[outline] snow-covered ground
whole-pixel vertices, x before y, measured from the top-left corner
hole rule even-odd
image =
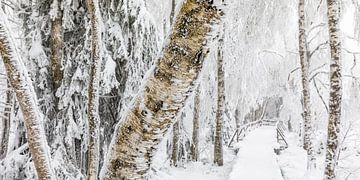
[[[186,179],[207,180],[236,180],[240,179],[249,180],[283,180],[279,166],[277,162],[276,154],[274,152],[274,147],[277,147],[276,137],[276,131],[275,127],[269,127],[265,126],[254,130],[247,135],[244,140],[235,145],[236,148],[240,148],[236,156],[235,157],[233,150],[225,148],[224,151],[224,166],[220,167],[211,164],[199,162],[185,164],[184,167],[170,167],[157,173],[157,176],[152,180],[182,180]]]
[[[230,172],[231,170],[232,163],[230,162],[225,163],[225,165],[220,167],[208,164],[204,164],[200,162],[195,162],[197,163],[190,163],[185,166],[187,167],[183,167],[177,168],[173,167],[167,170],[167,172],[162,172],[157,178],[156,176],[156,180],[188,180],[193,180],[191,179],[198,180],[227,180]]]
[[[317,156],[317,168],[307,172],[307,158],[306,151],[302,147],[298,146],[298,139],[297,134],[293,133],[289,133],[285,136],[287,136],[287,140],[289,144],[289,147],[283,151],[281,153],[277,158],[279,164],[281,169],[284,180],[321,180],[324,171],[323,164],[324,160],[324,156]]]
[[[276,155],[274,151],[279,145],[276,139],[276,127],[272,126],[263,126],[251,131],[243,140],[233,146],[236,148],[240,148],[236,156],[231,149],[225,148],[224,151],[224,166],[220,167],[210,164],[212,163],[192,162],[188,163],[180,167],[167,167],[158,172],[156,177],[151,179],[154,180],[232,180],[322,180],[324,169],[324,153],[318,154],[317,159],[317,167],[308,172],[307,167],[307,159],[306,152],[299,144],[297,133],[286,133],[286,139],[289,145],[287,149],[281,151],[279,155]],[[356,171],[340,176],[351,180],[358,180],[358,173],[353,173]],[[344,174],[340,170],[340,174]]]
[[[232,149],[224,148],[224,165],[219,167],[211,163],[195,162],[186,163],[183,167],[170,167],[164,168],[156,173],[156,177],[153,177],[152,180],[194,180],[192,179],[199,180],[225,180],[229,179],[229,175],[235,162],[236,158],[235,152]]]
[[[274,153],[274,149],[277,145],[276,138],[276,131],[275,127],[268,126],[264,126],[254,130],[245,137],[244,141],[240,143],[239,150],[236,162],[230,175],[228,180],[237,180],[241,179],[256,180],[283,180],[279,166],[276,159],[276,154]]]

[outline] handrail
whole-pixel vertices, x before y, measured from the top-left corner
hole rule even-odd
[[[278,142],[282,141],[284,142],[286,146],[284,147],[287,148],[288,146],[288,144],[286,140],[284,131],[285,127],[282,123],[281,124],[279,120],[276,125],[277,126],[276,131],[277,129],[277,140]]]
[[[233,135],[229,143],[228,142],[228,147],[230,147],[235,138],[236,135],[236,140],[237,142],[239,141],[239,137],[243,134],[241,133],[246,133],[246,131],[247,131],[249,127],[253,127],[255,125],[259,125],[259,124],[261,125],[263,120],[261,119],[254,121],[248,123],[241,126],[237,129],[236,130]]]
[[[246,134],[247,130],[255,125],[263,125],[264,122],[269,122],[272,120],[270,119],[259,119],[259,120],[247,123],[243,125],[236,129],[230,140],[229,144],[228,142],[228,147],[231,147],[231,145],[235,139],[236,136],[236,141],[239,142],[239,137],[242,135],[246,136]],[[278,142],[282,141],[286,144],[285,148],[289,147],[288,146],[288,144],[286,140],[285,133],[285,129],[286,129],[283,123],[280,123],[279,119],[278,121],[277,119],[275,126],[276,124],[277,137],[276,137]],[[275,122],[273,119],[272,122]]]

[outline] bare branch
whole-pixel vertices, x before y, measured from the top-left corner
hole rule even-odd
[[[329,63],[326,63],[322,64],[322,65],[317,67],[310,71],[310,74],[314,73],[313,72],[322,68]]]
[[[298,52],[290,51],[291,50],[286,50],[286,52],[297,55],[300,54]]]
[[[323,46],[327,45],[328,43],[328,41],[325,42],[320,44],[309,54],[309,58],[311,58],[314,54],[316,52]]]
[[[281,58],[285,58],[283,57],[285,56],[275,51],[269,50],[264,50],[260,52],[257,54],[264,53],[269,53],[274,54],[281,57]]]
[[[355,55],[359,55],[360,53],[360,52],[352,51],[349,50],[345,48],[343,48],[341,49],[348,53]]]
[[[317,72],[312,76],[311,77],[309,80],[311,82],[317,75],[322,74],[328,74],[329,72],[324,71],[320,71],[318,72]]]
[[[353,62],[353,66],[352,66],[350,71],[351,73],[351,75],[353,75],[353,71],[357,63],[356,62],[357,58],[356,60],[356,55],[353,54],[353,59],[354,57]]]
[[[5,1],[0,2],[5,5],[14,10],[15,8],[15,4],[13,2],[9,1],[5,2]]]
[[[308,42],[307,40],[307,44],[311,44],[311,42],[317,38],[321,31],[318,31]],[[309,39],[308,36],[307,38]]]
[[[317,29],[318,28],[322,27],[326,25],[325,23],[322,23],[318,24],[312,27],[308,30],[307,36],[309,36],[312,31]]]
[[[322,96],[316,83],[316,80],[313,81],[314,86],[316,89],[317,93],[319,96],[327,112],[328,113],[329,113],[329,109],[326,104],[324,98]]]
[[[300,67],[298,67],[296,68],[289,73],[288,78],[288,82],[290,79],[291,74],[300,69]]]
[[[319,9],[323,1],[324,0],[321,0],[318,5],[317,7],[317,11],[319,11]]]

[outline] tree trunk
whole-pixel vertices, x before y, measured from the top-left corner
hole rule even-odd
[[[10,90],[10,85],[8,81],[8,87],[6,93],[6,102],[4,110],[4,116],[2,119],[2,134],[0,145],[0,159],[1,159],[6,156],[8,149],[9,138],[10,130],[10,125],[11,119],[10,121],[11,116],[12,98],[12,93]]]
[[[214,163],[220,166],[224,165],[223,164],[223,150],[222,141],[223,123],[224,119],[223,117],[225,105],[225,91],[224,80],[223,59],[223,45],[224,37],[221,37],[219,40],[218,52],[217,71],[217,87],[218,91],[217,98],[217,107],[216,120],[216,124],[214,154]]]
[[[30,152],[37,172],[38,179],[44,180],[49,179],[53,179],[53,173],[50,164],[50,155],[43,126],[41,123],[42,119],[41,118],[40,109],[38,108],[36,95],[34,89],[31,84],[31,80],[21,58],[15,48],[11,38],[8,32],[6,21],[6,16],[0,8],[0,54],[4,62],[7,76],[19,103],[23,114]]]
[[[90,16],[91,26],[91,63],[92,63],[90,71],[90,82],[88,92],[88,120],[89,132],[88,139],[89,137],[88,152],[88,170],[87,175],[89,180],[96,179],[98,178],[99,154],[99,140],[100,122],[98,113],[99,95],[99,87],[101,64],[101,54],[100,50],[101,42],[101,35],[99,23],[101,22],[101,17],[98,0],[87,0],[87,4],[88,12]]]
[[[172,0],[172,3],[170,17],[170,24],[172,27],[173,23],[175,14],[176,1],[174,0]]]
[[[101,179],[141,179],[145,178],[150,166],[153,155],[165,133],[175,120],[178,113],[183,106],[185,101],[193,90],[194,82],[198,75],[202,67],[203,62],[201,57],[208,53],[203,51],[208,35],[211,30],[211,26],[219,17],[219,11],[207,1],[187,0],[183,5],[176,20],[173,32],[168,43],[162,51],[162,55],[154,68],[147,78],[147,80],[139,94],[135,97],[129,110],[117,126],[101,173]]]
[[[199,123],[200,109],[200,88],[200,84],[199,84],[195,92],[194,105],[194,109],[193,128],[192,138],[191,151],[191,157],[193,161],[198,161],[199,157],[199,151],[198,153],[199,146],[198,148],[199,140],[199,127],[200,121]]]
[[[171,165],[177,167],[178,163],[179,146],[179,138],[180,134],[179,127],[179,121],[177,121],[173,126],[173,133],[172,148],[171,161]]]
[[[341,57],[341,44],[339,36],[339,21],[340,11],[339,2],[336,0],[327,0],[328,12],[327,11],[328,18],[328,22],[330,49],[331,54],[330,69],[330,86],[329,105],[329,109],[328,134],[327,143],[325,175],[324,179],[328,180],[332,180],[336,179],[335,170],[337,156],[336,158],[339,142],[340,122],[341,112],[342,90],[342,84],[341,65],[340,61]]]
[[[51,7],[53,8],[57,8],[57,13],[55,17],[52,17],[51,22],[51,35],[50,40],[51,58],[50,56],[51,62],[52,75],[54,86],[54,94],[59,87],[60,87],[63,76],[63,73],[61,68],[62,54],[63,44],[64,46],[63,33],[62,21],[63,15],[61,8],[60,10],[61,0],[53,0],[53,5],[57,7]]]
[[[311,115],[310,101],[310,97],[309,74],[309,59],[307,55],[307,50],[305,26],[305,0],[299,0],[298,12],[299,14],[299,48],[300,62],[302,74],[302,83],[303,91],[302,89],[303,97],[303,106],[304,128],[304,143],[303,147],[307,152],[308,164],[308,168],[311,168],[315,166],[315,155],[314,148],[312,142],[312,135],[313,131]]]

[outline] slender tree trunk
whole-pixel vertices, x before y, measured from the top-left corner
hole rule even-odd
[[[179,146],[179,135],[180,137],[179,121],[177,121],[173,126],[173,131],[172,146],[171,161],[171,165],[176,167],[178,164]],[[172,26],[173,24],[175,12],[175,0],[172,0],[172,3],[170,17],[170,25]]]
[[[200,113],[200,84],[199,84],[195,92],[194,105],[194,109],[193,128],[192,138],[191,151],[191,156],[193,161],[198,161],[199,157],[199,150],[198,152],[199,146],[199,135]]]
[[[175,14],[176,0],[172,0],[172,3],[170,17],[170,25],[173,25],[173,21],[174,21]]]
[[[11,115],[12,99],[12,93],[10,90],[10,85],[8,81],[8,88],[6,92],[6,102],[4,110],[4,116],[2,119],[2,134],[0,145],[0,159],[1,159],[6,156],[8,149],[9,138],[10,130]]]
[[[50,41],[51,57],[50,55],[51,63],[52,75],[54,86],[54,90],[56,93],[56,90],[60,87],[63,76],[62,65],[61,67],[62,55],[62,51],[64,42],[63,37],[63,31],[62,22],[63,14],[61,8],[60,10],[61,0],[53,0],[53,6],[57,6],[52,8],[57,8],[57,13],[55,17],[52,17],[51,22],[51,34]]]
[[[162,51],[162,55],[154,68],[147,78],[146,83],[142,86],[144,87],[134,99],[130,109],[117,126],[101,173],[101,179],[144,179],[150,167],[153,155],[165,133],[173,123],[178,113],[183,106],[185,101],[193,90],[194,82],[200,72],[203,63],[200,57],[206,54],[203,50],[213,23],[219,18],[219,11],[207,1],[187,0],[183,5],[176,20],[173,32],[168,43]]]
[[[300,62],[302,74],[302,83],[303,91],[302,89],[303,97],[303,105],[304,127],[304,143],[303,147],[307,152],[308,164],[308,168],[311,168],[315,166],[315,153],[314,148],[312,142],[312,138],[313,129],[312,124],[313,124],[311,116],[310,97],[309,73],[309,60],[307,54],[306,42],[305,21],[305,0],[299,0],[298,12],[299,14],[299,48]]]
[[[6,17],[2,9],[0,9],[0,54],[3,60],[8,78],[19,103],[23,114],[30,152],[37,172],[38,179],[45,180],[50,179],[54,179],[53,173],[50,164],[50,155],[49,151],[41,118],[40,109],[38,108],[36,95],[34,89],[31,84],[31,80],[21,58],[15,48],[11,37],[7,28]]]
[[[90,71],[90,82],[88,92],[88,123],[89,129],[88,160],[88,179],[90,180],[99,178],[98,177],[99,155],[100,151],[99,146],[100,140],[99,142],[100,121],[98,112],[99,96],[99,87],[101,64],[101,56],[100,47],[101,35],[99,23],[101,22],[101,17],[100,13],[99,4],[97,0],[87,0],[88,12],[90,16],[91,26],[91,63],[92,63]]]
[[[216,124],[215,138],[214,155],[214,163],[220,166],[224,165],[223,164],[223,147],[222,143],[223,123],[224,119],[223,117],[225,106],[225,91],[223,63],[223,38],[225,37],[221,37],[219,40],[218,52],[217,71],[217,87],[218,91],[217,98],[217,103]]]
[[[177,121],[173,126],[173,131],[172,148],[171,161],[171,165],[176,167],[178,164],[179,145],[179,138],[180,134],[179,127],[179,121]]]
[[[329,110],[328,132],[325,171],[325,180],[333,180],[337,178],[335,173],[337,154],[339,142],[340,122],[341,112],[342,90],[342,84],[341,65],[340,61],[341,57],[341,44],[339,36],[340,34],[338,21],[339,23],[340,9],[339,4],[340,2],[336,0],[327,0],[328,12],[327,11],[328,18],[328,22],[330,49],[331,54],[330,69],[330,85],[329,106]]]

